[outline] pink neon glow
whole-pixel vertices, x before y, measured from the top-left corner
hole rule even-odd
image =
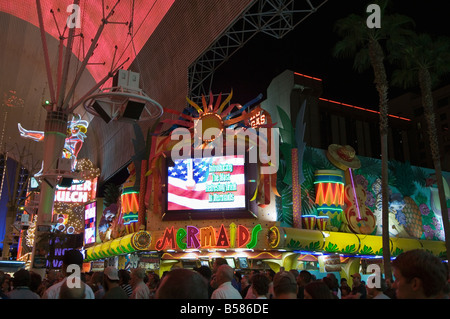
[[[104,29],[99,40],[98,45],[89,63],[105,63],[105,65],[96,64],[88,65],[87,69],[96,81],[100,81],[109,71],[113,58],[115,44],[118,48],[115,63],[125,61],[129,56],[130,60],[122,68],[127,69],[173,4],[176,0],[135,0],[134,21],[134,51],[129,32],[129,26],[122,24],[107,24]],[[81,22],[81,28],[75,30],[75,34],[84,33],[84,53],[86,53],[101,23],[102,15],[102,2],[105,2],[105,14],[106,16],[118,0],[84,0],[80,2]],[[68,6],[73,4],[73,0],[41,0],[41,4],[45,31],[59,41],[58,26],[62,33],[67,19],[72,13],[66,11]],[[23,1],[0,1],[0,11],[10,14],[28,22],[39,28],[39,24],[35,0],[25,0]],[[132,1],[120,1],[115,10],[110,22],[130,22],[132,13],[131,6]],[[81,36],[74,39],[73,50],[74,55],[82,62],[84,56]],[[58,28],[51,12],[52,8],[54,12]],[[67,38],[68,31],[64,34]],[[52,61],[55,66],[57,61]]]
[[[340,102],[327,99],[323,98],[319,98],[319,100],[320,100],[332,103],[349,107],[361,110],[378,114],[381,112],[373,110],[356,106]],[[406,118],[394,115],[387,115],[390,117],[399,119],[407,121],[411,121],[411,119]]]
[[[362,219],[361,218],[360,210],[359,206],[359,202],[356,194],[356,190],[355,188],[353,176],[351,168],[349,168],[349,173],[351,180],[352,186],[354,197],[356,203],[358,215],[358,220]]]

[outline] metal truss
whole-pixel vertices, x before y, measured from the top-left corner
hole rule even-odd
[[[282,38],[299,24],[312,14],[316,12],[328,0],[253,0],[244,11],[230,26],[225,32],[220,35],[217,39],[188,69],[189,89],[189,95],[191,100],[197,103],[201,102],[201,96],[209,94],[212,86],[214,72],[229,58],[259,32],[269,35],[278,39]]]

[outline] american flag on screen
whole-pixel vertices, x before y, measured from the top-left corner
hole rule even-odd
[[[236,208],[245,208],[245,193],[244,156],[237,155],[235,156],[210,157],[178,160],[174,162],[174,166],[168,166],[168,210],[178,210]],[[226,171],[210,171],[210,167],[221,164],[222,166],[228,165],[233,167],[232,172]],[[211,196],[219,196],[225,194],[232,195],[233,200],[221,201],[211,201]],[[231,187],[224,192],[220,191],[211,192],[211,186]],[[213,175],[219,175],[222,173],[230,179],[222,181],[213,180]]]

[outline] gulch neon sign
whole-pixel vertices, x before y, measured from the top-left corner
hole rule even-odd
[[[87,202],[95,198],[96,194],[97,178],[91,180],[87,180],[81,184],[74,185],[68,188],[65,188],[57,186],[55,194],[54,200],[58,202],[81,203]]]
[[[228,232],[223,224],[222,224],[217,232],[213,226],[204,227],[200,229],[194,226],[188,226],[185,228],[179,228],[176,232],[173,226],[170,228],[166,228],[162,237],[158,239],[155,246],[157,250],[163,250],[169,247],[169,249],[183,249],[216,248],[244,248],[253,249],[256,245],[258,241],[258,234],[262,229],[260,224],[256,225],[251,231],[246,227],[242,225],[236,226],[235,222],[229,225]]]

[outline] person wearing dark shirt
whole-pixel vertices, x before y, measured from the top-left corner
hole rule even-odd
[[[130,297],[132,293],[132,289],[133,290],[130,284],[129,285],[130,279],[130,274],[127,270],[123,269],[122,269],[118,272],[120,280],[119,283],[119,284],[123,290],[127,293],[128,297]]]
[[[310,272],[306,270],[302,270],[299,274],[296,279],[298,288],[297,297],[297,299],[304,299],[304,287],[309,283],[312,281],[312,276]]]
[[[356,273],[351,276],[353,279],[353,287],[349,295],[348,294],[345,298],[343,297],[342,299],[365,299],[367,298],[367,294],[366,287],[362,284],[361,279],[361,275],[358,273]]]
[[[118,271],[115,267],[111,266],[108,266],[104,271],[104,280],[106,291],[105,296],[104,294],[103,299],[128,299],[128,296],[126,292],[120,287],[119,283],[120,279],[119,278]]]

